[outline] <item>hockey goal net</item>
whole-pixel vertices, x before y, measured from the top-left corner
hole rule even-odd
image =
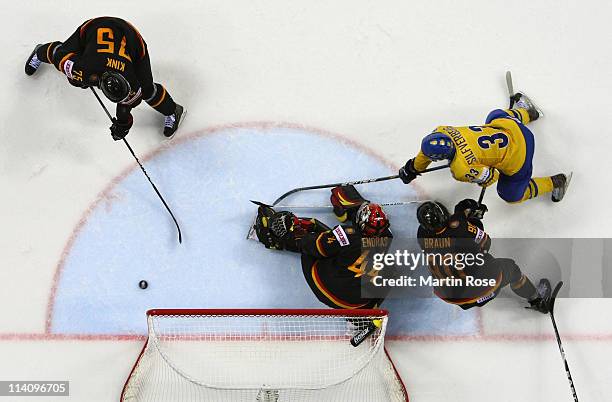
[[[148,339],[124,386],[120,401],[255,401],[270,402],[293,401],[408,401],[406,391],[400,378],[384,348],[384,338],[387,322],[387,312],[383,310],[158,310],[147,311]],[[368,334],[357,347],[350,343],[359,339]]]

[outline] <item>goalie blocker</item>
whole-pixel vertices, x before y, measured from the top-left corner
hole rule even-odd
[[[334,212],[342,224],[334,227],[333,229],[316,219],[299,217],[288,211],[276,211],[268,206],[260,205],[254,227],[258,239],[266,248],[301,253],[302,271],[305,279],[318,300],[330,307],[338,309],[354,309],[375,308],[380,306],[386,295],[384,290],[374,288],[372,281],[377,275],[388,274],[385,269],[378,271],[371,268],[370,260],[374,254],[386,253],[390,246],[393,236],[389,228],[389,221],[382,207],[363,198],[357,191],[353,185],[335,187],[331,191],[331,202],[334,207]],[[363,296],[375,294],[375,298]]]

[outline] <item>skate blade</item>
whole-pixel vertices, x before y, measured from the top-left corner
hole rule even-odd
[[[521,94],[519,95],[526,97],[536,110],[538,111],[539,115],[540,118],[545,117],[545,115],[540,107],[534,102],[533,101],[531,97],[527,95],[524,91],[519,91],[521,90],[517,91],[517,94]]]
[[[568,189],[572,179],[573,175],[573,170],[572,173],[571,171],[567,177],[566,182],[564,194],[564,198],[566,193],[567,193],[567,189]]]

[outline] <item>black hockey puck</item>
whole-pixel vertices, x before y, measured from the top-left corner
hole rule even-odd
[[[141,280],[139,283],[139,287],[142,289],[146,289],[148,286],[148,282],[145,280]]]

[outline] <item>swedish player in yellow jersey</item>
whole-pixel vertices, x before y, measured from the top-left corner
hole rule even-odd
[[[521,202],[551,192],[552,201],[557,202],[563,198],[569,181],[565,173],[547,177],[532,177],[532,162],[535,146],[534,135],[526,126],[529,122],[537,120],[541,113],[526,95],[521,93],[515,108],[505,110],[495,109],[487,116],[485,125],[461,127],[440,126],[423,139],[420,151],[416,157],[409,160],[399,173],[400,177],[405,184],[409,183],[424,171],[431,162],[446,159],[450,161],[450,169],[454,178],[459,181],[475,183],[486,188],[497,182],[497,191],[500,197],[510,203]]]

